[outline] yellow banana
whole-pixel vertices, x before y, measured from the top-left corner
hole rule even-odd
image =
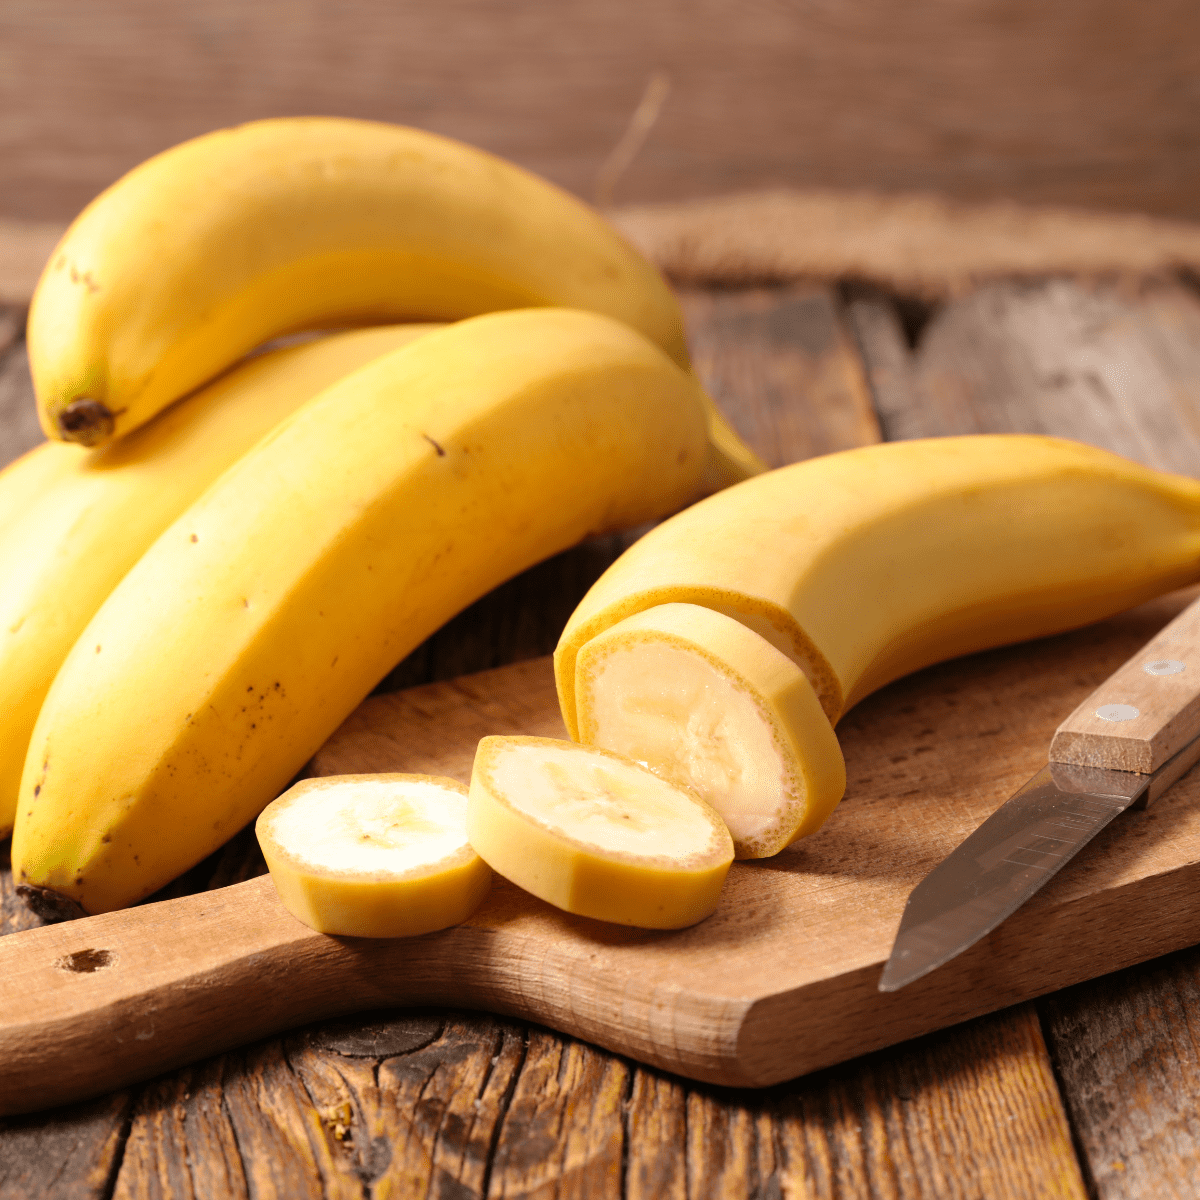
[[[536,309],[475,317],[426,336],[364,367],[314,398],[241,459],[160,537],[110,595],[64,662],[38,717],[22,782],[12,851],[14,874],[33,904],[99,913],[141,899],[218,846],[268,803],[389,668],[456,612],[504,579],[587,536],[652,520],[685,504],[697,491],[706,451],[706,409],[692,377],[630,327],[605,317],[570,310]]]
[[[70,473],[86,456],[86,451],[80,447],[49,442],[39,444],[0,470],[0,538],[11,525],[22,517],[58,479]]]
[[[301,781],[267,806],[256,820],[256,836],[283,905],[299,920],[322,933],[360,937],[407,937],[435,931],[466,920],[484,899],[491,885],[491,870],[469,844],[466,831],[467,788],[453,779],[423,775],[381,774],[327,777]]]
[[[660,929],[683,928],[713,913],[734,854],[731,839],[717,812],[687,788],[675,786],[621,756],[559,740],[529,737],[485,737],[480,741],[473,766],[466,820],[470,844],[490,867],[530,893],[566,911],[614,923]]]
[[[328,117],[262,120],[198,137],[144,162],[103,193],[78,217],[50,258],[33,298],[28,325],[29,358],[46,436],[95,446],[128,432],[274,335],[300,329],[399,320],[449,320],[501,309],[557,304],[607,314],[632,325],[686,367],[687,355],[679,306],[657,271],[585,204],[514,165],[454,141],[410,128]]]
[[[77,638],[110,592],[156,537],[226,469],[284,418],[334,380],[439,326],[409,325],[349,332],[260,355],[174,406],[118,444],[95,452],[62,443],[46,443],[0,473],[0,510],[23,495],[26,504],[0,527],[0,677],[5,680],[4,704],[0,706],[0,837],[11,831],[26,752],[40,707],[55,675]]]
[[[554,656],[560,703],[571,737],[597,736],[597,693],[606,685],[578,661],[583,647],[636,614],[674,604],[701,606],[734,619],[791,659],[807,676],[830,723],[864,695],[900,676],[946,658],[1078,627],[1200,578],[1200,481],[1163,474],[1086,445],[1033,435],[987,435],[882,444],[809,460],[738,484],[661,524],[632,546],[594,585],[569,620]],[[730,678],[754,675],[746,664],[761,652],[727,640],[709,651],[725,657],[722,672]],[[662,670],[644,692],[664,696],[670,687]],[[817,808],[831,810],[828,784]],[[771,851],[744,843],[738,853]]]
[[[698,605],[677,603],[656,606],[627,617],[586,642],[579,650],[574,671],[580,742],[622,754],[704,797],[719,812],[731,834],[738,858],[766,857],[820,827],[844,793],[847,772],[836,735],[802,669],[763,638],[733,618]]]

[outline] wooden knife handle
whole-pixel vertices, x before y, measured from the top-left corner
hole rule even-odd
[[[1200,598],[1186,608],[1100,686],[1059,726],[1050,747],[1050,761],[1151,774],[1200,735]]]

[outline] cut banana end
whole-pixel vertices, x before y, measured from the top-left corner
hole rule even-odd
[[[322,933],[366,937],[404,937],[431,932],[465,921],[479,905],[490,888],[491,871],[469,845],[466,834],[467,788],[452,779],[419,775],[385,774],[330,777],[301,781],[269,805],[257,819],[256,834],[283,905],[303,923]]]
[[[737,858],[765,858],[820,827],[845,792],[845,765],[836,736],[809,681],[797,665],[767,641],[732,618],[698,605],[674,603],[651,608],[620,622],[584,645],[577,658],[575,680],[580,742],[613,750],[698,793],[719,812],[732,834]]]
[[[467,826],[471,844],[495,871],[534,895],[568,912],[619,924],[658,929],[682,928],[702,920],[714,910],[734,852],[731,840],[718,814],[695,795],[610,752],[552,739],[513,736],[482,738],[477,751],[471,782]]]

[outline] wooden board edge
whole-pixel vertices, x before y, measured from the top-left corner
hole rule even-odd
[[[850,970],[835,977],[759,999],[749,1006],[737,1038],[736,1068],[707,1082],[726,1083],[736,1076],[740,1086],[766,1087],[1090,980],[1196,944],[1200,937],[1200,863],[1194,863],[1055,906],[1028,904],[970,950],[897,993],[881,993],[877,987],[884,960]],[[1161,920],[1129,927],[1128,911],[1156,912]],[[1061,950],[1071,945],[1069,959]]]

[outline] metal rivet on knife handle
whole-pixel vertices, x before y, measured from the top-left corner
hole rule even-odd
[[[1121,722],[1130,721],[1141,715],[1136,707],[1126,704],[1109,704],[1096,709],[1095,715],[1100,719],[1111,722]]]
[[[1200,734],[1200,671],[1185,669],[1189,661],[1195,662],[1200,645],[1200,599],[1188,606],[1076,708],[1057,730],[1050,749],[1049,760],[1150,774],[1154,772]]]
[[[1185,669],[1185,663],[1181,661],[1172,659],[1165,659],[1146,663],[1142,668],[1147,674],[1158,676],[1178,674]]]

